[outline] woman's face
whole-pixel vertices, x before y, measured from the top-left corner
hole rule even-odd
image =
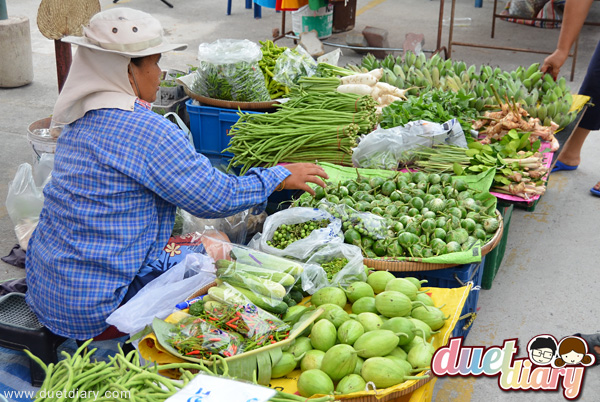
[[[162,55],[159,54],[143,57],[138,64],[130,63],[129,79],[135,94],[141,99],[150,103],[155,101],[160,82],[162,71],[158,64]]]

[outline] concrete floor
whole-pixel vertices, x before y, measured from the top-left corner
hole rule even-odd
[[[600,179],[600,159],[594,156],[600,146],[600,138],[597,132],[590,134],[583,151],[581,167],[575,172],[553,174],[546,192],[534,212],[514,210],[504,261],[491,290],[480,290],[479,313],[466,343],[472,346],[502,345],[503,339],[518,338],[522,349],[535,334],[552,334],[558,339],[576,332],[588,333],[600,330],[595,308],[598,304],[597,282],[600,277],[596,260],[600,235],[595,230],[600,214],[600,200],[590,195],[589,188]],[[22,88],[0,89],[0,200],[6,200],[8,186],[20,164],[32,161],[32,150],[26,138],[29,123],[50,116],[57,94],[57,84],[53,42],[41,35],[35,22],[39,1],[8,2],[8,16],[26,15],[30,20],[35,82]],[[162,68],[184,68],[194,63],[198,44],[222,38],[247,38],[254,41],[271,39],[273,28],[281,27],[281,15],[263,7],[263,19],[254,19],[241,0],[234,1],[232,15],[226,16],[226,1],[215,0],[189,1],[171,0],[175,6],[172,10],[157,0],[121,0],[118,5],[141,9],[151,13],[161,20],[170,42],[189,43],[188,50],[163,55]],[[359,0],[355,29],[360,30],[369,25],[388,29],[391,47],[401,47],[406,32],[424,33],[426,50],[436,50],[440,0]],[[471,26],[455,27],[454,40],[552,51],[556,43],[559,31],[528,27],[497,20],[496,39],[490,39],[493,0],[483,0],[483,8],[475,8],[472,0],[456,0],[456,17],[471,17]],[[466,378],[438,379],[434,401],[563,401],[562,392],[503,392],[498,388],[497,378]],[[544,60],[541,54],[460,47],[453,47],[452,58],[476,65],[487,64],[509,70]],[[569,85],[576,91],[583,78],[587,64],[600,35],[598,28],[586,26],[582,30],[575,80]],[[0,255],[6,255],[17,241],[3,201],[0,207]],[[580,401],[596,401],[600,392],[600,369],[589,369],[587,373]],[[24,271],[0,262],[0,280],[24,276]],[[358,62],[360,57],[346,49],[341,63]],[[600,20],[600,7],[594,6],[589,20]],[[327,41],[343,43],[345,34],[336,34]],[[110,0],[100,0],[103,9],[115,6]],[[448,28],[443,28],[442,45],[446,47]],[[444,14],[449,17],[451,1],[446,0]],[[282,39],[280,45],[293,46],[293,40]],[[570,68],[570,60],[563,69],[566,76]],[[289,14],[287,30],[291,29]]]

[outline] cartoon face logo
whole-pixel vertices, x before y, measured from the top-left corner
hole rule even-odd
[[[529,358],[534,364],[542,366],[544,365],[548,365],[552,363],[557,349],[557,343],[555,339],[552,335],[539,335],[531,339],[528,345]]]
[[[553,365],[557,367],[562,367],[566,365],[579,365],[588,366],[594,363],[595,358],[592,354],[588,354],[588,347],[586,342],[582,338],[574,336],[570,336],[562,339],[558,346],[558,354],[561,356],[555,360]]]

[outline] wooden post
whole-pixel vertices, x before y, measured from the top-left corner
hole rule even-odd
[[[58,90],[60,94],[63,87],[67,77],[70,67],[72,60],[71,44],[63,42],[60,40],[55,40],[55,52],[57,72]]]

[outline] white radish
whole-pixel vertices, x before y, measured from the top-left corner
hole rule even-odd
[[[374,100],[379,101],[379,99],[382,93],[382,88],[376,85],[375,85],[372,90],[371,95],[372,96]]]
[[[400,100],[402,100],[402,98],[389,94],[384,94],[379,97],[379,100],[378,100],[381,105],[389,105],[394,102]]]
[[[363,96],[366,95],[371,95],[372,91],[373,91],[373,87],[368,85],[362,84],[344,84],[346,85],[341,85],[337,87],[337,92],[344,93],[349,93]]]
[[[376,69],[369,71],[369,74],[373,75],[377,80],[378,82],[383,76],[384,71],[383,68],[378,68],[380,69]]]
[[[391,85],[384,82],[379,82],[374,86],[380,88],[380,96],[386,94],[397,96],[397,97],[405,99],[405,94],[407,90],[403,90]]]
[[[341,84],[362,84],[371,86],[375,85],[379,80],[374,76],[369,73],[363,73],[361,74],[357,74],[346,76],[341,78]]]

